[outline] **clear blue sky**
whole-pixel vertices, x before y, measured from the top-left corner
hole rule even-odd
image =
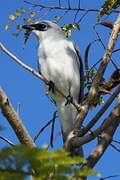
[[[21,68],[12,60],[4,54],[5,53],[0,52],[0,84],[7,94],[16,110],[19,103],[20,105],[20,115],[24,123],[32,137],[34,137],[41,127],[49,120],[50,120],[55,110],[54,106],[45,95],[44,84],[35,77],[28,72]],[[15,10],[20,8],[22,6],[29,8],[29,6],[24,4],[22,0],[20,1],[16,0],[10,1],[1,0],[0,5],[0,14],[1,12],[0,21],[0,41],[2,41],[6,47],[10,50],[25,63],[28,64],[37,70],[37,41],[32,34],[28,41],[26,47],[23,51],[22,47],[24,41],[23,38],[23,31],[18,38],[13,37],[12,33],[16,31],[15,27],[16,23],[11,27],[9,31],[5,31],[4,27],[9,21],[9,15],[14,14]],[[73,34],[71,39],[76,42],[80,49],[83,58],[84,56],[85,48],[91,40],[97,39],[92,27],[96,22],[96,17],[97,13],[89,13],[80,25],[80,31]],[[120,163],[120,158],[119,153],[110,146],[94,169],[98,170],[102,175],[102,176],[106,176],[115,174],[119,174],[120,170],[119,161]],[[0,113],[0,124],[6,129],[0,132],[0,135],[4,136],[9,139],[15,143],[19,143],[13,131],[7,122],[7,121]],[[95,63],[98,59],[102,57],[104,50],[100,45],[95,44],[90,52],[89,59],[91,65]],[[37,141],[38,147],[49,142],[50,134],[51,130],[49,126],[40,137]],[[100,8],[100,6],[103,2],[102,0],[99,2],[95,0],[88,1],[82,0],[81,6],[87,8]],[[103,27],[98,27],[106,45],[108,40],[110,30]],[[44,11],[38,14],[40,18],[51,19],[59,13],[51,11],[48,16],[44,16]],[[64,20],[59,23],[61,26],[63,22],[71,22],[71,19],[73,19],[73,14],[68,13],[64,18]],[[94,146],[96,142],[93,142],[88,145],[85,145],[85,154],[87,155],[91,150]],[[62,146],[61,138],[58,138],[55,142],[54,149],[56,149]],[[115,69],[110,65],[106,73],[106,78],[108,78],[111,72],[113,72]],[[55,134],[60,131],[59,127],[59,123],[57,119],[55,130]],[[106,16],[103,20],[111,20],[114,21],[116,16],[112,14],[111,19]],[[118,66],[120,66],[118,53],[114,57]],[[114,138],[120,140],[119,128]],[[86,121],[88,121],[94,115],[92,110]],[[0,141],[0,147],[6,146],[6,142]],[[50,4],[57,2],[55,1],[50,1],[46,0],[45,2]],[[93,177],[88,180],[93,180],[98,179],[97,177]],[[21,20],[18,20],[18,23],[21,23]],[[45,1],[35,1],[38,2],[43,2]],[[30,9],[31,12],[34,9]],[[106,116],[109,112],[108,110]],[[74,4],[71,5],[74,6]]]

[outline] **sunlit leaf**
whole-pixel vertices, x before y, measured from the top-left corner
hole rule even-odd
[[[23,21],[27,24],[29,24],[31,21],[31,19],[29,18],[23,18]]]
[[[29,15],[31,17],[35,17],[36,15],[36,13],[34,12],[30,12]]]
[[[21,7],[20,9],[21,13],[24,13],[25,11],[24,7]]]
[[[81,176],[96,176],[100,177],[101,176],[100,173],[99,173],[96,171],[90,168],[86,167],[82,168],[79,172],[78,170],[78,175]]]
[[[31,33],[31,31],[27,30],[26,31],[24,35],[24,43],[26,43]]]
[[[61,16],[55,16],[55,20],[57,21],[61,19],[63,17]]]
[[[66,180],[78,180],[80,176],[93,175],[97,175],[99,174],[90,169],[81,169],[70,165],[81,163],[85,161],[82,158],[78,157],[74,158],[69,156],[68,152],[63,149],[58,150],[53,152],[48,151],[44,149],[33,148],[29,148],[25,146],[15,146],[11,148],[9,148],[1,149],[0,154],[0,178],[1,176],[3,180],[17,180],[18,178],[22,180],[23,179],[27,176],[33,172],[34,172],[34,179],[39,180],[47,179]],[[31,171],[32,168],[35,171]],[[3,170],[4,168],[4,172],[2,172]]]
[[[5,30],[8,30],[10,28],[11,24],[12,23],[9,23],[5,25]]]
[[[72,24],[73,28],[73,29],[78,30],[80,30],[80,27],[78,23],[75,22]]]
[[[23,28],[22,27],[22,26],[23,25],[18,25],[17,28],[20,32]]]
[[[20,10],[16,10],[15,14],[18,18],[22,13]]]
[[[12,15],[11,16],[10,14],[9,19],[13,21],[16,19],[16,16]]]

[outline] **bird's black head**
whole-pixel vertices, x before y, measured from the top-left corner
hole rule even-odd
[[[50,27],[48,23],[44,22],[39,22],[34,24],[24,25],[22,26],[24,30],[25,29],[29,31],[33,31],[33,30],[37,31],[35,30],[40,31],[47,31],[49,27]]]
[[[26,25],[22,26],[24,30],[25,28],[27,33],[28,31],[30,35],[31,32],[33,32],[38,39],[38,40],[42,41],[40,40],[45,40],[46,38],[49,39],[47,38],[52,39],[59,39],[64,36],[62,31],[60,27],[55,23],[51,21],[47,20],[43,20],[45,21],[40,21],[36,22],[33,24]]]

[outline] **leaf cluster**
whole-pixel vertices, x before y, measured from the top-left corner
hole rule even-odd
[[[120,5],[120,0],[106,0],[104,4],[102,6],[100,10],[100,12],[98,16],[97,17],[97,18],[99,21],[101,17],[106,14],[110,14],[112,10],[118,8]]]
[[[80,28],[78,23],[75,22],[71,24],[64,24],[62,27],[62,29],[66,37],[70,37],[72,34],[72,29],[75,30],[80,30]]]
[[[45,149],[30,148],[23,146],[13,146],[15,147],[2,149],[0,153],[0,174],[1,180],[10,180],[15,179],[13,180],[18,180],[18,176],[21,180],[31,175],[40,180],[46,179],[50,179],[61,180],[59,179],[66,180],[70,179],[72,180],[81,179],[82,176],[93,175],[97,175],[99,174],[92,170],[87,168],[83,168],[81,169],[76,166],[71,165],[78,164],[85,162],[81,157],[74,157],[69,156],[68,152],[62,149],[52,152],[50,152]]]

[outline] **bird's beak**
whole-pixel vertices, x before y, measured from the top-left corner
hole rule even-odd
[[[33,24],[29,25],[23,25],[22,28],[27,30],[30,31],[35,30],[35,28]]]

